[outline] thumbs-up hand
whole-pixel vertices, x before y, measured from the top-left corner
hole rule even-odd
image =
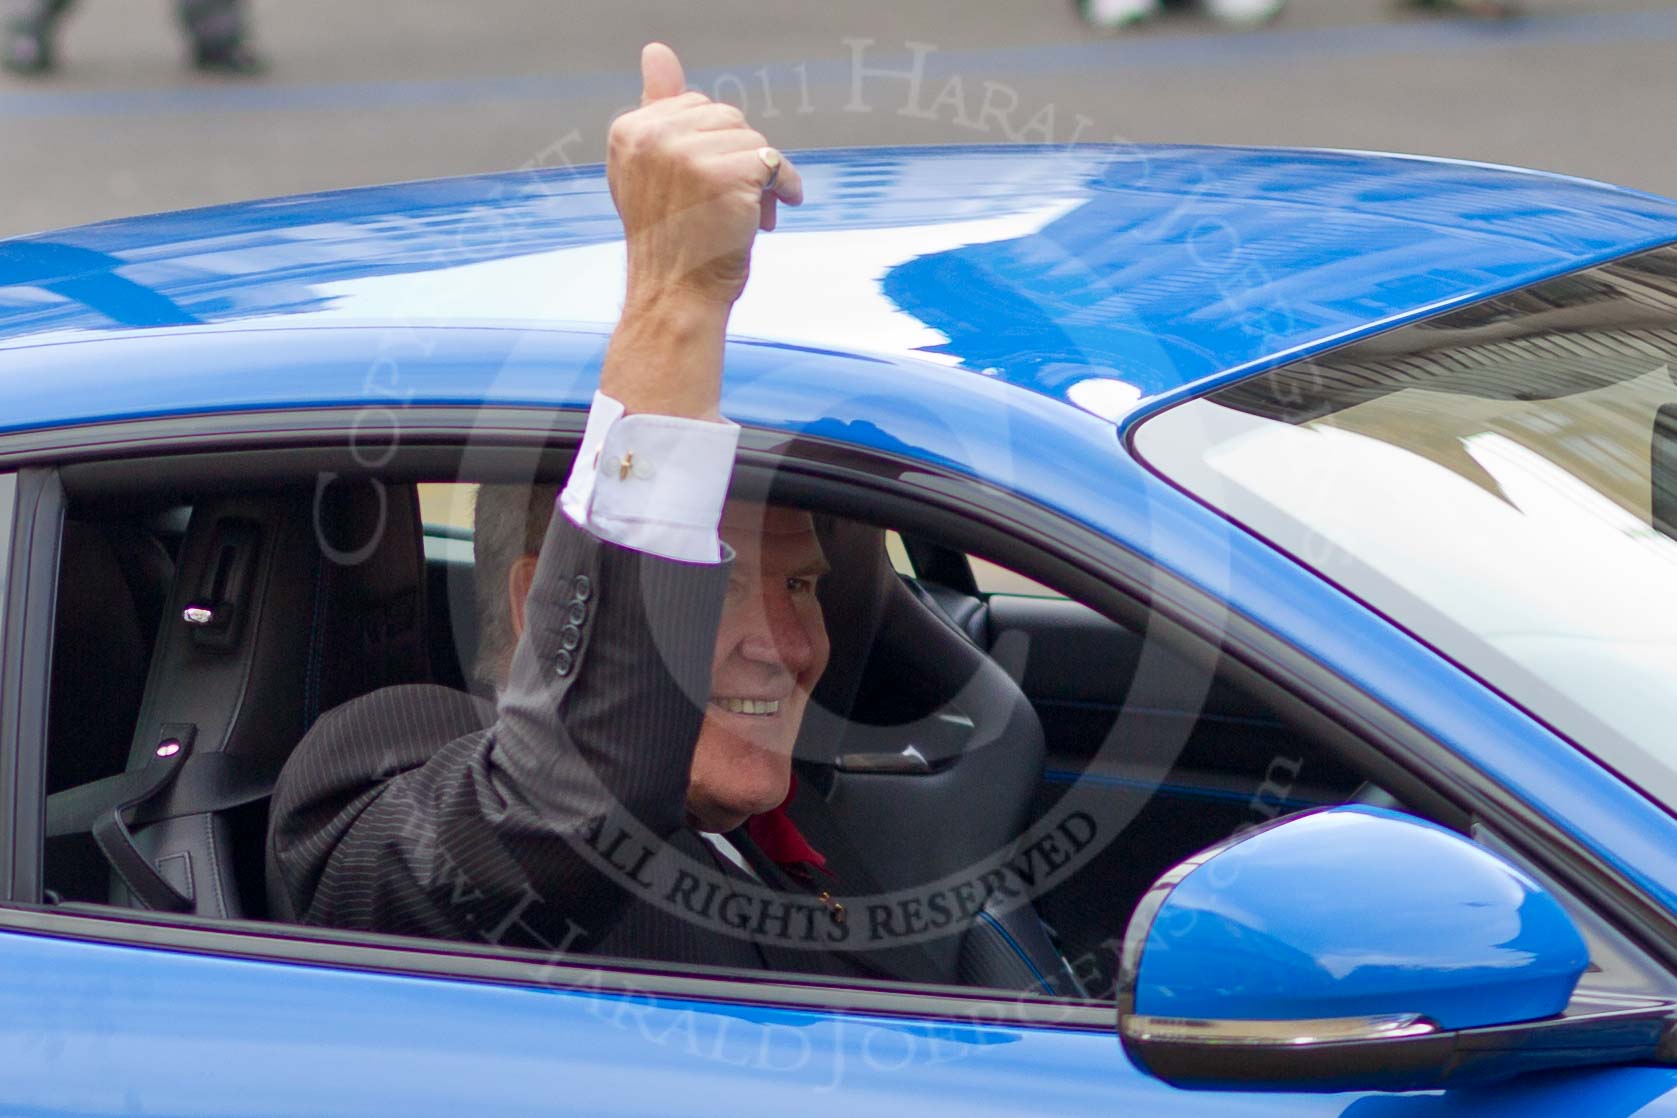
[[[717,419],[728,314],[745,286],[755,234],[774,227],[777,203],[800,204],[803,188],[797,170],[748,125],[741,110],[687,90],[681,64],[670,47],[653,42],[642,51],[643,104],[614,121],[608,140],[607,179],[624,228],[629,265],[624,308],[602,363],[600,389],[632,412]]]
[[[745,287],[755,233],[774,227],[777,203],[800,204],[803,187],[796,169],[751,128],[741,110],[686,89],[681,63],[669,46],[654,42],[642,49],[642,106],[615,121],[608,140],[608,181],[628,239],[629,300],[678,296],[729,308]]]

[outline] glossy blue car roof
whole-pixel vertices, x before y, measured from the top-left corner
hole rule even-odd
[[[811,200],[758,243],[752,285],[734,315],[734,336],[831,356],[846,354],[929,370],[965,370],[1118,420],[1147,405],[1282,358],[1677,237],[1677,203],[1584,181],[1477,164],[1340,152],[1197,147],[853,149],[800,156]],[[13,430],[89,419],[353,400],[359,378],[289,374],[257,387],[226,344],[198,345],[208,333],[313,329],[316,356],[346,330],[495,330],[457,337],[456,372],[470,366],[472,348],[504,358],[507,330],[585,338],[593,357],[616,314],[623,270],[618,226],[600,167],[524,172],[349,190],[117,221],[0,242],[0,353],[30,347],[0,364],[9,403],[2,425]],[[432,377],[405,402],[585,403],[575,382],[550,391],[504,375],[446,390]],[[64,345],[144,335],[147,376],[106,348]],[[814,412],[833,378],[816,374],[807,386]]]

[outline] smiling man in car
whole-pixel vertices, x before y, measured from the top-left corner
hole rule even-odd
[[[837,891],[845,873],[808,845],[786,816],[793,748],[811,689],[828,660],[828,641],[815,586],[827,563],[807,512],[726,498],[738,431],[719,415],[723,347],[730,310],[745,286],[755,233],[774,227],[777,204],[802,201],[799,173],[732,107],[685,90],[681,66],[669,48],[653,43],[643,53],[644,103],[612,126],[607,173],[626,236],[629,281],[580,450],[555,512],[550,490],[485,486],[478,512],[478,579],[488,599],[481,660],[497,689],[496,705],[437,686],[389,688],[341,707],[319,721],[288,762],[274,800],[268,856],[280,917],[309,924],[682,962],[936,980],[911,951],[886,964],[881,954],[847,950],[849,927]]]

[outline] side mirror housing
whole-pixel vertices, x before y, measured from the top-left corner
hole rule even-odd
[[[1559,903],[1537,882],[1504,860],[1445,828],[1386,809],[1350,805],[1293,815],[1215,846],[1167,872],[1138,904],[1125,938],[1120,968],[1119,1033],[1128,1056],[1145,1071],[1180,1087],[1291,1091],[1414,1090],[1486,1082],[1532,1070],[1655,1058],[1673,1007],[1657,999],[1597,1001],[1575,990],[1590,960],[1584,939]]]

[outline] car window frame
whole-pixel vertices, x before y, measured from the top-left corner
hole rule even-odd
[[[18,476],[16,471],[0,472],[0,819],[5,823],[0,833],[6,836],[7,847],[0,855],[0,898],[11,898],[16,874],[9,852],[23,849],[12,837],[21,825],[17,810],[20,797],[17,766],[20,742],[28,737],[20,731],[17,717],[6,715],[19,709],[14,697],[21,694],[22,681],[13,679],[14,666],[20,667],[28,658],[12,652],[14,634],[7,626],[7,619],[16,615],[9,602],[11,588],[20,584],[12,571],[16,564],[12,544],[16,534]],[[21,642],[21,632],[15,638]]]
[[[1290,697],[1293,717],[1358,741],[1396,787],[1490,826],[1523,856],[1535,858],[1670,970],[1675,969],[1670,917],[1587,851],[1566,850],[1565,835],[1412,724],[1318,662],[1141,555],[1011,493],[911,460],[818,439],[787,441],[783,433],[745,428],[739,458],[741,469],[772,475],[775,492],[794,500],[818,495],[827,512],[938,530],[939,539],[1030,568],[1069,595],[1113,616],[1126,613],[1168,626],[1190,640],[1223,644],[1235,669]],[[29,626],[7,625],[3,667],[13,686],[38,679],[37,712],[17,731],[0,763],[13,780],[7,862],[14,868],[0,908],[0,929],[379,972],[721,1000],[742,1003],[1078,1029],[1110,1029],[1112,1007],[1042,998],[1019,999],[961,988],[859,986],[796,976],[784,980],[732,975],[673,975],[616,961],[537,962],[491,947],[253,922],[241,925],[93,906],[39,904],[41,783],[58,541],[65,501],[60,469],[132,473],[128,458],[111,452],[111,424],[36,435],[20,448],[0,440],[0,467],[49,458],[53,466],[22,470],[34,497],[19,501],[13,532],[29,529],[12,550],[6,618],[28,617]],[[367,435],[365,414],[343,409],[299,409],[275,414],[207,418],[224,429],[206,434],[203,416],[122,424],[127,453],[203,464],[230,453],[249,464],[269,454],[301,460],[344,451],[332,433]],[[484,445],[526,456],[578,441],[583,415],[544,408],[502,409],[487,423],[483,408],[420,409],[390,421],[405,446],[457,456]],[[32,839],[23,838],[29,811],[17,812],[24,777],[36,791]]]

